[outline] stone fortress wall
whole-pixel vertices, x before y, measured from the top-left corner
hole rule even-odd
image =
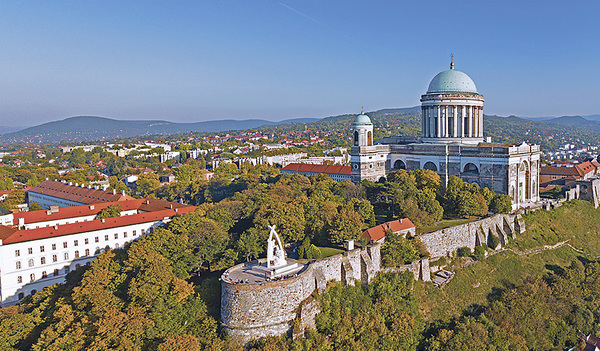
[[[318,303],[312,296],[314,291],[324,292],[329,281],[340,281],[347,285],[354,285],[356,281],[367,284],[379,273],[408,271],[412,272],[416,280],[430,281],[430,273],[429,259],[420,260],[404,266],[389,268],[381,268],[381,244],[377,243],[367,247],[358,248],[311,262],[297,276],[277,281],[235,284],[226,279],[221,279],[221,324],[232,339],[243,344],[262,337],[283,335],[292,331],[292,322],[297,319],[300,332],[308,327],[315,328],[314,319],[320,311]],[[432,258],[450,255],[462,246],[471,248],[489,242],[491,235],[498,237],[503,245],[508,242],[508,238],[524,232],[525,228],[521,215],[502,215],[498,214],[484,219],[431,232],[418,235],[430,253]],[[255,261],[232,267],[223,274],[225,275],[241,266],[256,263]]]
[[[516,235],[525,232],[525,227],[524,222],[520,214],[514,215],[498,214],[493,216],[476,221],[454,226],[431,232],[422,234],[417,236],[423,243],[429,252],[432,259],[450,255],[462,247],[469,247],[471,250],[480,245],[489,243],[491,235],[498,237],[502,246],[507,243],[509,237],[514,238]]]
[[[294,277],[276,281],[253,283],[242,283],[234,284],[221,278],[221,319],[222,325],[232,339],[244,344],[252,340],[267,336],[282,335],[290,331],[292,321],[298,318],[303,326],[314,326],[314,318],[319,311],[318,305],[307,300],[315,290],[322,292],[326,289],[327,282],[333,280],[341,281],[348,285],[354,285],[356,280],[366,284],[370,282],[380,270],[380,244],[376,244],[363,248],[359,248],[315,261],[310,263],[307,268]],[[239,265],[229,269],[237,269]]]

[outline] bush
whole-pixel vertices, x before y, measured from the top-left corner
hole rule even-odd
[[[447,263],[447,261],[445,257],[442,257],[434,261],[432,261],[430,262],[430,266],[445,266]]]
[[[457,251],[457,255],[460,257],[466,257],[471,256],[472,253],[470,248],[468,247],[460,247]]]
[[[487,249],[487,245],[483,244],[485,245],[482,245],[475,247],[474,251],[474,255],[479,262],[485,258],[485,254]]]
[[[497,236],[493,235],[489,235],[488,240],[488,246],[491,248],[495,250],[498,246],[500,244],[500,240]]]

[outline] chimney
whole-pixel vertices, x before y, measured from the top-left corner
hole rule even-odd
[[[58,230],[58,226],[57,223],[54,227],[55,230]]]
[[[105,223],[105,219],[104,218],[100,220],[102,221],[100,222]]]
[[[113,191],[113,195],[116,195],[116,189],[113,189],[112,193]]]
[[[171,203],[170,205],[170,209],[173,209],[173,205]]]
[[[178,209],[176,207],[175,210],[176,214],[178,211]]]
[[[69,182],[68,185],[71,186],[74,184],[71,182]]]
[[[23,217],[19,217],[18,220],[18,228],[20,229],[24,228],[25,223],[25,219]]]
[[[126,194],[125,195],[125,190],[122,190],[121,193],[121,195],[125,196]]]
[[[80,185],[76,182],[75,185],[77,187]]]
[[[95,206],[94,205],[90,205],[89,208],[90,210],[94,210],[95,208]]]

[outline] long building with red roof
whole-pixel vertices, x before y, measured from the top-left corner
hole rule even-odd
[[[100,253],[108,250],[122,247],[170,221],[173,216],[194,211],[197,207],[153,199],[135,199],[131,200],[102,203],[19,213],[14,213],[13,226],[0,225],[0,305],[4,306],[15,303],[28,294],[32,294],[49,285],[63,282],[66,274],[82,265],[88,264]],[[119,217],[99,219],[98,215],[110,205],[118,205],[122,208]]]
[[[63,207],[85,205],[108,202],[130,200],[134,198],[127,195],[123,192],[109,191],[100,189],[96,187],[80,185],[76,183],[46,180],[27,191],[29,205],[36,201],[43,209],[53,206]]]
[[[302,174],[308,177],[315,174],[325,174],[334,180],[338,181],[351,180],[351,170],[349,166],[329,165],[317,165],[313,164],[293,163],[289,163],[286,167],[282,168],[282,173],[293,174],[295,173]]]

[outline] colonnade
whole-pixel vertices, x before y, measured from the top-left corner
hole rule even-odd
[[[449,138],[453,137],[462,138],[483,138],[483,107],[471,105],[426,105],[422,107],[422,136],[425,138]]]

